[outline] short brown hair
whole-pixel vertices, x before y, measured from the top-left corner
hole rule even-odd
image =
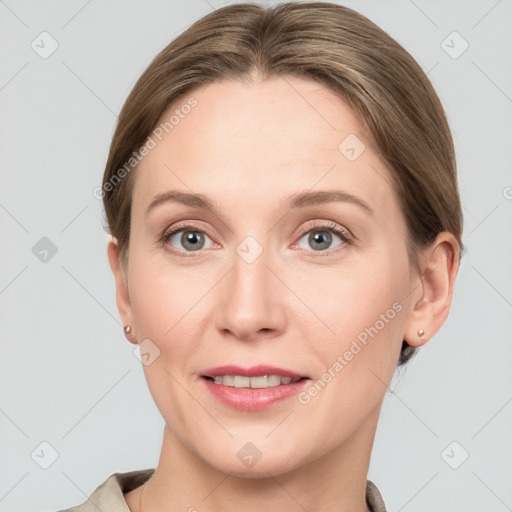
[[[428,245],[442,231],[452,232],[462,248],[462,215],[457,182],[454,148],[449,126],[441,103],[432,85],[419,65],[403,47],[370,20],[350,8],[325,2],[287,2],[269,8],[250,3],[236,4],[220,8],[198,20],[161,51],[140,77],[122,108],[110,148],[103,179],[103,200],[109,231],[117,241],[122,263],[127,264],[132,196],[135,168],[133,172],[120,172],[133,155],[145,142],[171,104],[196,88],[222,79],[245,80],[289,75],[321,83],[351,106],[365,127],[382,159],[390,169],[396,195],[401,205],[408,231],[407,245],[410,261],[417,266],[418,251]],[[403,341],[399,364],[407,362],[416,350]]]

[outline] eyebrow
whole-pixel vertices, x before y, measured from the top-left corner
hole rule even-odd
[[[368,204],[360,198],[352,194],[339,190],[329,190],[325,191],[310,191],[294,194],[284,202],[285,206],[291,209],[296,209],[314,205],[336,202],[345,202],[358,206],[371,215],[374,213]],[[173,202],[210,211],[217,215],[217,211],[213,203],[205,195],[174,190],[171,190],[166,192],[156,195],[146,209],[146,215],[152,210],[162,203]]]

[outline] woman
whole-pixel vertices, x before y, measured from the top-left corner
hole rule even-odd
[[[404,365],[440,328],[447,318],[460,259],[462,220],[452,137],[440,101],[421,68],[399,44],[365,17],[343,6],[316,3],[284,3],[268,9],[254,4],[230,5],[203,17],[167,46],[143,73],[123,107],[112,142],[101,191],[111,236],[107,254],[115,278],[117,303],[128,341],[139,345],[148,387],[166,424],[158,467],[111,475],[77,511],[237,510],[386,511],[378,488],[366,478],[382,400],[397,365]]]

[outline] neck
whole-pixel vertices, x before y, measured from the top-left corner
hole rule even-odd
[[[347,441],[320,457],[301,467],[282,473],[260,478],[242,478],[224,474],[211,466],[181,443],[166,425],[164,429],[163,442],[159,462],[154,474],[144,487],[141,511],[138,505],[142,486],[126,496],[131,512],[162,512],[166,510],[180,510],[204,512],[238,512],[242,507],[245,512],[260,512],[263,508],[268,512],[280,511],[299,512],[307,511],[324,512],[335,510],[339,512],[368,512],[365,497],[366,482],[371,452],[376,429],[379,411],[377,409]]]

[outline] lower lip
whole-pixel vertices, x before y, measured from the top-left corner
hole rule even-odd
[[[209,390],[218,400],[226,405],[237,409],[249,411],[265,410],[278,401],[297,394],[302,389],[309,379],[305,379],[298,382],[265,388],[238,388],[215,383],[207,379],[202,378]]]

